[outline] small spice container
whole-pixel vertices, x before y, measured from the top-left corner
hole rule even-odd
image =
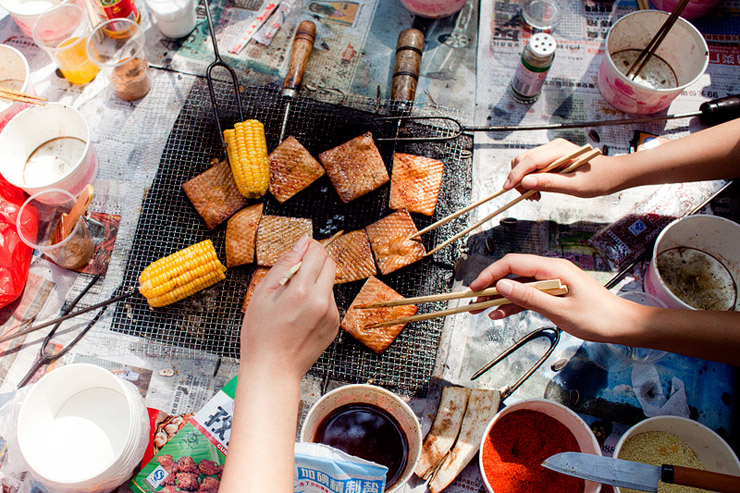
[[[711,471],[734,475],[740,475],[740,463],[736,455],[726,442],[716,433],[707,427],[695,421],[685,418],[674,416],[657,416],[640,422],[628,429],[616,444],[613,456],[619,458],[626,458],[620,455],[627,442],[634,437],[644,433],[655,432],[666,432],[676,436],[688,445],[702,465],[704,469]],[[615,493],[625,493],[626,489],[614,487]],[[652,444],[657,448],[661,446],[659,442]],[[670,491],[661,489],[660,482],[658,491]],[[664,485],[670,488],[676,485]],[[673,462],[669,459],[666,463]],[[651,451],[645,451],[647,455]]]
[[[560,452],[573,451],[601,455],[600,448],[595,436],[587,424],[573,411],[558,403],[542,399],[530,399],[508,406],[493,417],[482,438],[478,464],[488,493],[527,493],[537,491],[546,491],[550,493],[597,493],[602,489],[600,484],[560,474],[542,467],[540,463],[550,456]]]

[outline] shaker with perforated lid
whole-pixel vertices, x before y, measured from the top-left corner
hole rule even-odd
[[[524,103],[533,103],[538,98],[548,72],[552,64],[555,54],[556,44],[555,39],[548,33],[536,33],[530,40],[525,47],[520,58],[520,62],[510,86],[514,97],[518,101]]]

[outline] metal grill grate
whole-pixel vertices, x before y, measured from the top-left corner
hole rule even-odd
[[[212,158],[222,158],[222,153],[205,81],[199,79],[194,85],[166,143],[155,179],[145,198],[131,252],[124,275],[124,287],[135,289],[139,273],[152,261],[206,238],[213,240],[220,258],[224,260],[225,223],[209,232],[181,189],[181,184],[207,169]],[[128,303],[116,307],[112,329],[179,347],[197,349],[229,357],[239,357],[239,329],[242,317],[240,307],[254,266],[244,266],[228,270],[226,280],[192,297],[162,309],[150,310],[143,297],[137,296]],[[384,355],[376,355],[344,333],[312,368],[314,374],[351,382],[373,381],[400,393],[417,394],[424,389],[433,369],[443,322],[439,319],[416,323],[407,327]],[[392,212],[387,206],[389,190],[388,185],[348,204],[341,202],[326,176],[282,205],[270,196],[265,198],[265,214],[313,218],[314,238],[324,238],[342,229],[348,231],[359,229]],[[392,129],[379,127],[373,111],[388,111],[387,105],[365,100],[352,101],[352,108],[299,98],[292,103],[287,134],[295,136],[314,156],[367,131],[388,133]],[[441,159],[446,165],[436,216],[440,217],[469,203],[471,192],[472,139],[463,137],[453,141],[398,145],[396,150]],[[437,292],[450,288],[453,262],[459,253],[456,246],[381,279],[406,297]],[[245,117],[259,119],[264,123],[270,150],[277,145],[283,110],[279,90],[267,88],[240,88]],[[233,125],[237,118],[231,85],[216,82],[219,110],[224,128]],[[342,315],[364,283],[357,282],[335,287],[337,302]],[[424,237],[428,249],[468,222],[464,216],[453,224]],[[392,163],[393,144],[385,143],[378,146],[386,163]],[[432,218],[414,215],[418,228],[431,224]],[[423,305],[420,311],[435,310],[441,306]]]

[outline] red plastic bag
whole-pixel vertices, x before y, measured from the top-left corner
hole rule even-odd
[[[32,249],[22,242],[18,234],[16,221],[19,210],[26,199],[25,193],[7,182],[4,178],[0,175],[0,309],[19,298],[23,290],[26,282],[32,253]],[[38,219],[37,214],[28,214],[28,219],[21,227],[24,235],[35,239],[38,226]]]

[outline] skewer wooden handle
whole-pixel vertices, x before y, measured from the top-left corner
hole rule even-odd
[[[298,89],[301,84],[305,69],[316,38],[316,25],[311,21],[304,21],[298,26],[294,40],[293,49],[287,74],[284,82],[282,95],[285,97],[295,97]]]
[[[740,493],[740,477],[736,476],[684,467],[679,466],[663,466],[663,475],[661,480],[678,485],[690,486],[714,491],[734,493]],[[666,478],[666,467],[673,468],[672,478]]]
[[[391,99],[394,101],[402,101],[411,102],[414,100],[419,74],[424,42],[424,34],[417,29],[411,28],[401,32],[398,36],[392,82]]]

